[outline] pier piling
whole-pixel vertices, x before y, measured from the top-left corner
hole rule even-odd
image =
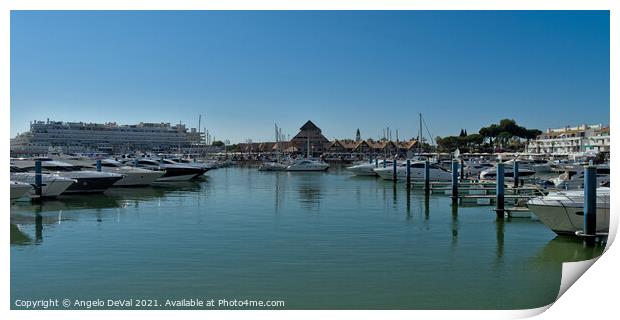
[[[387,163],[386,160],[388,159],[384,158],[383,161],[383,167],[386,168],[387,167]]]
[[[102,160],[98,159],[96,161],[96,170],[97,172],[101,172],[101,161]]]
[[[424,165],[424,188],[425,194],[428,194],[430,191],[430,167],[429,160],[425,160]]]
[[[378,168],[378,158],[375,158],[375,168]]]
[[[462,157],[460,160],[460,181],[463,181],[464,179],[464,160]]]
[[[452,194],[451,196],[453,205],[457,205],[459,197],[458,196],[458,178],[459,180],[458,172],[458,168],[459,164],[456,160],[452,162],[452,177],[451,182],[452,190]]]
[[[35,192],[37,196],[41,197],[42,193],[42,164],[41,160],[35,160]]]
[[[498,218],[503,218],[504,216],[504,164],[499,162],[496,167],[496,208],[495,210]]]
[[[407,185],[409,185],[411,181],[411,164],[410,159],[407,159],[406,162],[406,179]]]
[[[393,179],[396,183],[397,179],[397,163],[396,158],[394,158],[393,163]]]
[[[515,159],[513,166],[513,174],[514,184],[515,192],[519,185],[519,161],[516,161]]]
[[[596,237],[596,167],[588,165],[584,169],[584,237],[586,245],[591,246],[595,244]]]

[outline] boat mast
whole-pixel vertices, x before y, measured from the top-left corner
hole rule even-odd
[[[277,124],[275,124],[275,131],[276,143],[277,161],[279,164],[280,160],[280,154],[279,137],[279,132]]]
[[[422,152],[421,137],[422,139],[422,115],[423,114],[419,113],[419,124],[418,141],[418,154],[419,156]]]

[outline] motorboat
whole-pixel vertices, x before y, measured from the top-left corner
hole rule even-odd
[[[161,159],[160,161],[162,165],[167,166],[176,166],[176,168],[183,168],[192,169],[196,171],[197,175],[190,179],[195,179],[201,176],[205,173],[212,168],[212,167],[206,164],[202,164],[191,162],[189,162],[185,163],[178,159],[175,160],[171,159]]]
[[[172,162],[178,164],[183,164],[196,167],[203,169],[205,169],[205,172],[209,170],[217,168],[219,166],[217,162],[201,162],[188,159],[184,158],[171,158],[165,160],[172,161],[167,163],[171,163]]]
[[[497,175],[497,170],[496,165],[491,168],[486,169],[480,172],[479,178],[482,180],[495,180]],[[513,162],[504,162],[504,177],[508,179],[513,179],[514,175],[514,166]],[[529,177],[535,175],[536,171],[530,168],[527,168],[519,164],[518,169],[519,177]]]
[[[11,202],[20,198],[24,196],[30,192],[33,188],[31,184],[17,181],[10,181],[10,198]]]
[[[433,163],[429,163],[429,180],[434,181],[451,181],[452,177],[451,173],[437,164]],[[425,171],[424,167],[426,163],[423,161],[410,162],[410,180],[424,180]],[[394,180],[394,169],[392,164],[392,167],[387,166],[373,169],[378,176],[385,180]],[[407,173],[406,162],[396,166],[396,176],[398,180],[406,179]]]
[[[562,189],[566,190],[575,189],[582,189],[584,184],[584,178],[585,174],[583,166],[577,166],[573,167],[567,167],[564,172],[557,177],[551,180],[557,189]],[[604,165],[599,165],[596,167],[597,183],[599,186],[607,184],[610,182],[610,169],[608,164]]]
[[[265,162],[260,165],[260,166],[258,170],[261,171],[283,171],[285,170],[290,166],[286,164],[278,162]]]
[[[490,170],[488,169],[494,168],[494,164],[489,162],[477,162],[473,163],[467,163],[465,166],[464,171],[466,176],[468,176],[479,177],[481,172],[485,170]]]
[[[76,180],[76,182],[70,186],[64,193],[68,194],[89,193],[102,193],[124,177],[123,175],[109,172],[87,171],[70,171],[68,172],[58,172],[57,174],[62,177]]]
[[[76,182],[76,180],[63,177],[59,176],[55,174],[41,174],[42,180],[41,197],[46,198],[54,198],[62,194],[69,187]],[[10,177],[11,181],[15,181],[31,185],[35,185],[35,173],[31,172],[11,172]],[[35,195],[34,188],[31,188],[29,192],[30,195]]]
[[[124,177],[113,184],[114,187],[146,186],[150,185],[165,174],[165,171],[159,170],[155,171],[142,168],[128,166],[118,161],[111,159],[103,159],[101,162],[101,172],[110,172],[120,174]]]
[[[528,201],[527,205],[532,212],[537,216],[540,221],[556,233],[560,235],[575,235],[576,232],[583,230],[584,224],[584,190],[569,190],[565,191],[552,192],[545,196],[534,198]],[[609,229],[610,188],[606,187],[597,187],[596,204],[596,232],[607,233]]]
[[[286,171],[325,171],[329,168],[329,164],[322,161],[307,158],[304,158],[293,161],[286,169]]]
[[[139,167],[151,170],[160,171],[164,171],[164,174],[155,180],[157,182],[186,181],[191,180],[201,175],[206,172],[206,170],[198,167],[175,163],[174,161],[162,159],[158,160],[146,158],[138,158],[132,161],[136,167]]]
[[[377,162],[367,163],[363,163],[345,168],[353,173],[353,174],[361,176],[377,176],[377,173],[373,170],[376,168],[383,167],[384,165],[391,168],[393,165],[393,160],[378,160]]]
[[[552,172],[553,168],[553,164],[550,161],[541,159],[529,159],[527,160],[519,160],[519,165],[520,167],[523,163],[524,168],[531,169],[535,171],[537,173],[548,173]]]

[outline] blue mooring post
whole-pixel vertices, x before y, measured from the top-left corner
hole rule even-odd
[[[597,182],[596,175],[596,166],[586,166],[584,169],[584,225],[585,241],[587,245],[595,245],[596,225],[596,186]]]
[[[137,167],[138,165],[138,159],[134,159],[133,163],[134,161],[134,166]]]
[[[459,164],[455,159],[452,163],[452,177],[451,181],[452,187],[452,199],[453,205],[457,204],[458,202],[458,178],[459,180],[458,169]]]
[[[424,189],[427,194],[430,192],[430,165],[428,160],[425,160],[424,165]]]
[[[460,160],[460,181],[463,181],[464,179],[464,161],[462,157]]]
[[[397,162],[395,157],[393,160],[393,180],[396,181],[397,181]]]
[[[498,163],[496,167],[496,213],[498,218],[503,218],[504,216],[504,163]]]
[[[513,166],[513,171],[514,187],[515,189],[518,188],[519,184],[519,161],[516,161],[515,159]]]
[[[375,158],[375,168],[378,168],[378,158]]]
[[[387,159],[384,158],[383,161],[383,167],[386,168],[387,166]]]
[[[41,160],[35,160],[35,192],[37,196],[41,197],[42,193],[42,165]]]
[[[101,160],[99,159],[97,160],[96,161],[96,170],[97,172],[101,172]]]
[[[406,162],[406,181],[409,186],[411,179],[411,163],[410,159],[407,159]]]

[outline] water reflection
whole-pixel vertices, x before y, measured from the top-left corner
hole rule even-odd
[[[393,197],[392,201],[393,209],[397,210],[396,209],[398,208],[397,203],[397,192],[398,194],[397,184],[395,181],[393,184],[392,191]]]
[[[18,225],[11,223],[10,226],[10,244],[13,245],[28,245],[33,243],[33,241],[31,237],[21,230],[18,226]]]
[[[407,185],[406,190],[406,220],[410,220],[412,218],[411,211],[411,189],[410,185]]]
[[[459,223],[458,225],[458,205],[454,203],[451,206],[451,224],[452,242],[452,246],[456,248],[458,236]]]
[[[320,207],[320,202],[323,196],[322,191],[322,179],[316,177],[315,174],[323,174],[321,173],[312,173],[311,175],[307,175],[300,178],[297,187],[298,195],[298,199],[301,207],[307,210],[316,210],[318,214]]]
[[[563,236],[557,236],[546,244],[533,259],[534,263],[535,264],[558,263],[582,261],[592,259],[599,256],[603,253],[605,246],[603,245],[597,245],[592,247],[584,245],[582,239]]]
[[[11,213],[41,213],[52,212],[56,213],[60,210],[75,210],[82,209],[105,208],[111,208],[119,206],[118,202],[113,198],[103,194],[92,194],[90,195],[76,195],[62,196],[54,200],[48,200],[41,202],[19,202],[11,206]]]
[[[505,223],[506,223],[503,218],[496,218],[495,222],[496,228],[496,259],[495,264],[496,266],[500,266],[503,262],[504,250],[504,233]]]
[[[44,233],[44,228],[64,221],[77,220],[81,217],[86,216],[93,217],[95,221],[99,223],[103,222],[105,217],[105,209],[117,209],[115,220],[120,221],[120,210],[132,204],[137,208],[140,202],[157,200],[176,193],[196,192],[201,190],[200,182],[187,182],[159,184],[152,187],[128,188],[112,188],[101,194],[65,195],[61,196],[56,199],[37,202],[20,201],[11,205],[11,244],[20,245],[39,244],[43,241]],[[34,225],[34,239],[26,234],[19,226]]]
[[[424,197],[424,211],[425,221],[428,221],[430,216],[430,194],[429,192],[425,192]]]

